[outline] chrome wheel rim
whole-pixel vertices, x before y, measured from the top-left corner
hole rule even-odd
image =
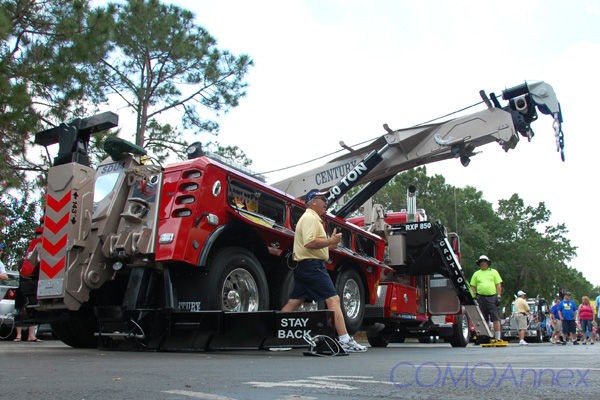
[[[360,296],[360,289],[358,284],[355,280],[349,279],[351,280],[346,281],[343,288],[342,297],[343,306],[345,311],[346,316],[351,319],[357,318],[360,312],[361,299]]]
[[[224,280],[222,291],[222,309],[226,311],[257,311],[259,307],[259,293],[257,284],[251,273],[242,268],[238,268],[231,271]]]
[[[462,323],[462,333],[464,338],[467,339],[468,339],[469,335],[469,326],[467,318],[463,314]]]

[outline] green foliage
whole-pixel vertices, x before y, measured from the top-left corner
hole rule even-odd
[[[216,153],[225,158],[244,167],[248,167],[252,164],[252,160],[248,158],[244,151],[237,146],[223,146],[218,143],[215,143],[217,149]]]
[[[21,262],[26,255],[29,243],[34,234],[35,229],[39,226],[41,211],[41,199],[34,199],[32,194],[28,196],[21,198],[5,195],[0,195],[0,243],[7,245],[3,255],[3,261],[9,269],[16,270],[21,267]],[[34,193],[32,190],[25,193]]]
[[[425,167],[420,167],[398,175],[375,196],[374,202],[383,204],[387,209],[396,211],[406,207],[406,189],[411,183],[417,187],[417,207],[425,209],[430,220],[441,220],[449,231],[457,232],[461,239],[461,256],[463,268],[468,279],[476,271],[475,259],[482,254],[487,254],[493,261],[493,267],[499,271],[504,281],[504,302],[508,304],[513,300],[511,295],[520,290],[526,291],[530,297],[538,295],[552,299],[560,288],[565,288],[580,296],[595,293],[590,282],[578,271],[569,265],[576,255],[576,249],[567,237],[568,231],[564,224],[549,225],[551,213],[543,202],[534,207],[526,204],[516,193],[508,199],[499,200],[496,212],[492,204],[483,199],[483,194],[472,187],[458,188],[446,184],[442,175],[428,176]]]
[[[91,84],[90,78],[99,60],[104,57],[109,30],[111,8],[91,10],[87,0],[76,0],[67,2],[60,0],[3,0],[0,12],[0,134],[3,139],[0,145],[0,150],[5,156],[0,159],[0,173],[3,178],[3,188],[18,187],[25,178],[24,171],[43,171],[46,166],[41,162],[27,160],[26,150],[32,134],[38,130],[53,126],[62,121],[86,114],[90,106],[98,96],[97,88]]]

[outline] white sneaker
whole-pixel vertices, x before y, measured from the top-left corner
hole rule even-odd
[[[340,342],[341,347],[348,353],[353,352],[365,352],[367,351],[367,347],[359,344],[353,339],[355,338],[350,337],[350,340],[346,342]]]
[[[520,346],[527,345],[529,345],[527,344],[529,343],[524,340],[520,340],[519,343]]]

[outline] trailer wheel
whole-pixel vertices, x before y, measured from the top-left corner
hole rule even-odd
[[[252,253],[242,247],[232,247],[219,252],[210,263],[208,276],[204,280],[202,287],[202,303],[204,309],[208,309],[241,312],[250,312],[269,308],[269,295],[267,279],[260,263]]]
[[[466,347],[469,341],[470,337],[469,321],[465,314],[456,316],[456,322],[453,326],[453,333],[450,339],[450,343],[452,347]]]
[[[339,275],[336,282],[336,290],[340,296],[341,306],[346,326],[349,334],[353,334],[360,329],[362,324],[365,310],[365,291],[363,283],[359,275],[355,270],[349,269],[344,269]]]

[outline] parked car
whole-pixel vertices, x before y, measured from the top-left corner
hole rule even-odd
[[[15,312],[15,302],[17,295],[17,290],[19,286],[19,272],[7,271],[9,278],[8,280],[0,281],[0,340],[10,340],[14,339],[16,335]],[[36,327],[36,337],[53,338],[52,328],[51,328],[50,324],[43,324]],[[25,335],[27,334],[25,330]]]
[[[15,334],[15,319],[14,321],[15,307],[16,291],[19,285],[19,273],[17,272],[7,271],[9,279],[0,281],[0,340],[5,340],[14,338]]]
[[[526,300],[530,308],[530,312],[528,316],[528,326],[525,335],[525,340],[529,342],[539,343],[549,340],[552,334],[552,329],[549,322],[549,309],[547,301],[543,298],[535,297],[537,298],[529,298]],[[518,332],[515,319],[513,315],[514,311],[514,301],[511,307],[511,315],[502,321],[502,336],[504,340],[517,339],[518,337]]]

